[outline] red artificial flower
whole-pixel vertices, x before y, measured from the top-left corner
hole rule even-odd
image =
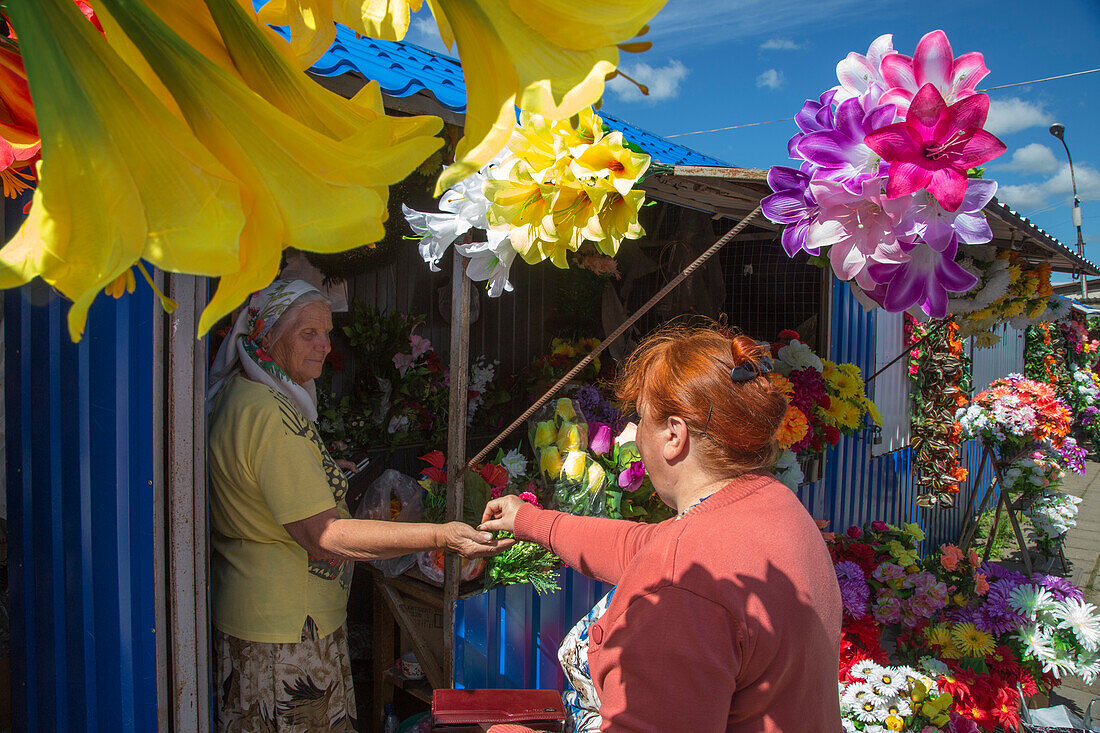
[[[781,341],[788,340],[796,340],[800,338],[799,334],[795,331],[790,329],[785,329],[780,331],[777,338]]]
[[[326,362],[336,371],[343,371],[344,369],[343,357],[337,352],[333,350],[329,352],[326,358]]]
[[[492,487],[504,487],[508,482],[509,476],[506,469],[496,464],[489,463],[483,465],[478,468],[478,472],[485,481]]]
[[[834,426],[830,425],[826,425],[823,430],[823,434],[826,442],[830,445],[835,445],[839,442],[840,436],[839,430]]]
[[[845,534],[852,539],[859,539],[862,537],[863,533],[862,529],[858,526],[854,525],[849,527]]]
[[[419,460],[424,461],[436,468],[443,468],[445,465],[445,456],[440,450],[435,450],[417,458]]]
[[[445,484],[447,480],[447,476],[446,472],[438,468],[431,466],[429,466],[422,471],[422,475],[434,482],[440,484]]]

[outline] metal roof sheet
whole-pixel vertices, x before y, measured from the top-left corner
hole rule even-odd
[[[431,93],[444,107],[453,112],[464,113],[466,106],[466,91],[462,69],[459,60],[406,42],[393,42],[356,36],[354,31],[337,24],[336,41],[310,70],[315,75],[333,77],[354,71],[369,80],[377,80],[384,93],[396,97],[405,97],[424,91]],[[722,161],[669,141],[629,123],[614,115],[601,111],[600,115],[609,127],[622,132],[625,138],[653,157],[655,161],[669,165],[727,165]]]

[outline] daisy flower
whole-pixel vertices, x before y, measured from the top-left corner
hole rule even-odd
[[[1095,655],[1086,663],[1079,662],[1077,672],[1078,676],[1083,680],[1086,685],[1091,685],[1100,675],[1100,655]]]
[[[877,705],[878,700],[878,696],[873,687],[868,683],[856,683],[848,686],[844,692],[841,699],[841,703],[844,707],[854,709],[861,707],[863,703],[869,701]]]
[[[905,683],[905,676],[896,669],[892,667],[880,667],[876,674],[867,678],[867,681],[872,684],[877,692],[884,697],[889,697],[897,694]]]
[[[965,656],[973,658],[980,658],[993,651],[995,644],[993,637],[989,634],[976,628],[973,623],[960,623],[955,625],[951,632],[951,638],[955,645]]]
[[[854,677],[870,681],[882,668],[871,660],[864,660],[851,667],[850,674]]]
[[[1054,655],[1050,636],[1036,623],[1022,627],[1017,633],[1018,637],[1026,647],[1027,653],[1041,661],[1051,659]]]
[[[1089,603],[1073,599],[1068,599],[1060,604],[1056,614],[1062,618],[1057,627],[1071,630],[1085,649],[1096,652],[1100,646],[1100,616],[1095,615],[1096,607]]]
[[[876,723],[881,722],[883,717],[882,710],[876,701],[867,699],[854,708],[855,717],[861,722],[866,723]]]

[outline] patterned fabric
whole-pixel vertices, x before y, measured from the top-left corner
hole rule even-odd
[[[327,636],[319,637],[311,618],[306,620],[300,643],[265,643],[245,641],[214,630],[216,697],[216,730],[220,733],[342,733],[357,731],[356,708],[348,648],[346,626]]]
[[[246,308],[239,314],[232,331],[221,344],[210,371],[210,386],[207,393],[208,410],[212,407],[214,399],[228,384],[231,378],[242,371],[252,380],[265,384],[290,399],[311,422],[317,419],[316,395],[312,380],[303,385],[297,384],[273,361],[260,344],[289,306],[300,297],[308,293],[321,293],[315,287],[301,280],[276,280],[266,288],[252,295]]]
[[[615,591],[613,587],[568,633],[559,648],[558,657],[564,673],[567,690],[562,695],[568,718],[568,732],[575,733],[598,732],[602,723],[599,697],[592,681],[588,661],[589,627],[602,616],[609,606]]]

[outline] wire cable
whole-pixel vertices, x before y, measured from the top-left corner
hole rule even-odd
[[[664,135],[665,139],[717,132],[771,124],[782,122],[792,121],[794,116],[786,118],[742,124],[711,129]],[[1052,76],[1033,80],[984,88],[975,91],[985,92],[1038,83],[1100,72],[1100,68],[1093,69]]]

